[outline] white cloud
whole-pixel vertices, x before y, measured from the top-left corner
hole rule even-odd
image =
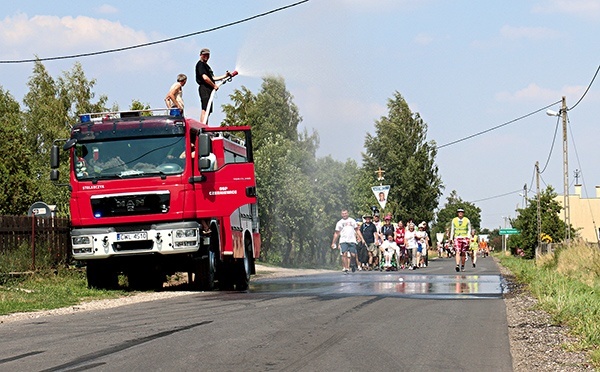
[[[76,50],[81,51],[82,46],[89,51],[102,47],[113,47],[130,45],[149,41],[144,33],[124,26],[117,22],[81,16],[75,17],[68,16],[60,18],[56,16],[37,15],[30,18],[24,14],[19,14],[13,17],[8,17],[0,22],[0,45],[4,48],[17,46],[26,54],[47,54],[51,52],[54,54],[69,50]]]
[[[98,13],[105,14],[113,14],[118,13],[119,10],[115,7],[111,5],[107,4],[104,4],[96,8],[96,10]]]
[[[565,86],[559,91],[541,87],[534,83],[531,83],[526,87],[515,92],[500,92],[495,95],[496,99],[501,102],[530,101],[549,102],[560,99],[560,97],[565,96],[572,99],[577,99],[582,96],[583,92],[585,91],[585,87],[581,86]],[[587,98],[592,98],[591,96]]]
[[[527,39],[534,40],[553,39],[559,36],[559,33],[551,29],[544,27],[518,27],[505,25],[501,28],[500,32],[501,36],[511,39]]]
[[[38,15],[31,17],[21,13],[4,19],[0,23],[0,59],[28,59],[36,56],[40,58],[61,56],[75,54],[88,53],[141,44],[151,41],[149,36],[144,32],[135,30],[118,22],[82,16],[73,17],[69,16],[62,17],[42,15]],[[122,53],[109,60],[114,64],[110,68],[132,71],[158,64],[167,64],[170,58],[168,54],[161,51],[160,47],[138,49],[135,54],[127,53],[128,59],[124,61]]]
[[[589,18],[596,18],[600,17],[600,2],[596,0],[549,0],[536,5],[532,8],[535,13],[548,13],[569,14]]]

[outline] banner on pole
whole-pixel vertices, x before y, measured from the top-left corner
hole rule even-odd
[[[390,189],[390,185],[381,185],[379,186],[372,186],[372,190],[380,205],[382,210],[385,209],[385,206],[387,202],[388,194]]]

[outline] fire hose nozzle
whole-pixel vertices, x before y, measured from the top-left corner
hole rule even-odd
[[[238,73],[235,69],[234,71],[230,73],[230,77],[236,77],[234,76],[238,75]]]

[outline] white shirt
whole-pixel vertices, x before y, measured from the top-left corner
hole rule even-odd
[[[356,236],[356,230],[358,226],[356,221],[350,217],[346,219],[342,219],[337,222],[335,230],[339,233],[339,243],[357,243]]]
[[[418,248],[417,240],[416,235],[417,231],[415,230],[411,231],[407,228],[405,231],[405,244],[408,249]]]

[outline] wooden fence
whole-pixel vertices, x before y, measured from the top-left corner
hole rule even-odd
[[[42,255],[49,257],[52,265],[58,265],[70,262],[71,258],[71,241],[69,237],[70,223],[69,218],[44,218],[33,216],[0,216],[0,254],[8,255],[25,247],[29,248],[32,269],[36,268],[36,255]]]

